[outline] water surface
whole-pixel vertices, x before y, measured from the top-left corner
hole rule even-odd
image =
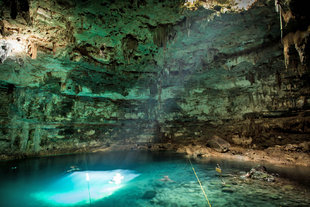
[[[208,206],[205,198],[197,181],[190,164],[184,156],[172,153],[134,152],[115,152],[35,158],[16,161],[0,162],[0,206],[12,207],[23,206],[133,206],[200,206]],[[286,168],[267,165],[269,172],[278,173],[280,177],[273,183],[248,179],[241,179],[240,176],[258,163],[230,161],[226,160],[192,160],[193,165],[212,206],[310,206],[309,188],[310,180],[310,168]],[[221,165],[223,173],[222,180],[215,170],[217,162]],[[121,178],[120,184],[114,181],[117,177]],[[71,171],[73,165],[79,171]]]

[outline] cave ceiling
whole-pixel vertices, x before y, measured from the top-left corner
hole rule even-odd
[[[80,95],[102,95],[106,92],[111,92],[123,97],[129,94],[132,86],[140,82],[158,81],[158,77],[168,73],[182,71],[186,73],[191,73],[196,70],[210,70],[216,68],[223,67],[228,71],[240,62],[244,62],[251,67],[257,65],[255,51],[278,38],[280,34],[278,24],[273,7],[267,7],[262,3],[256,5],[248,11],[232,5],[231,1],[214,1],[208,4],[202,1],[199,5],[192,1],[185,3],[181,1],[72,1],[50,1],[21,0],[17,1],[2,1],[1,37],[11,45],[11,51],[1,66],[1,80],[23,87],[39,87],[54,79],[59,79],[61,93]],[[251,54],[251,60],[243,61],[241,56]],[[252,1],[241,1],[240,5],[251,6]],[[68,88],[80,88],[72,91],[64,86],[74,84]],[[210,82],[210,87],[215,84]],[[269,47],[277,47],[273,44]]]

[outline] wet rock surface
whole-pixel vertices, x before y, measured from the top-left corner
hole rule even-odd
[[[244,175],[241,176],[241,178],[249,178],[259,180],[270,182],[274,182],[275,181],[275,177],[276,175],[269,174],[267,171],[266,167],[262,166],[259,165],[259,166],[253,168],[248,172]]]
[[[146,191],[144,195],[141,197],[144,199],[153,199],[156,195],[156,191]]]
[[[207,141],[206,147],[207,146],[219,152],[224,152],[222,153],[229,151],[230,144],[228,142],[221,138],[217,136],[212,137],[210,140]]]
[[[237,148],[219,146],[214,148],[224,152],[229,148],[232,154],[239,155],[238,146],[251,149],[248,156],[254,158],[254,150],[266,150],[261,157],[273,157],[265,154],[282,153],[293,163],[303,159],[298,153],[309,153],[310,122],[309,111],[309,14],[304,11],[303,4],[295,0],[280,1],[283,21],[282,46],[279,15],[275,10],[274,1],[258,0],[249,9],[241,11],[232,8],[229,1],[215,1],[211,6],[203,1],[185,6],[183,1],[55,1],[30,1],[14,1],[17,5],[1,0],[0,38],[4,41],[1,45],[15,45],[8,56],[7,49],[1,47],[0,99],[0,154],[4,157],[56,154],[109,148],[113,145],[135,146],[133,148],[156,150],[178,149],[177,145],[184,145],[182,151],[201,156],[208,156],[209,148],[205,148],[206,142],[216,135]],[[204,143],[196,147],[186,146],[194,141]],[[172,143],[173,147],[160,143]]]
[[[271,147],[265,150],[257,150],[239,147],[231,147],[229,152],[225,153],[219,152],[207,147],[202,143],[190,144],[192,145],[185,144],[169,145],[166,149],[171,151],[175,151],[186,155],[193,158],[203,158],[207,159],[212,158],[220,158],[232,160],[245,161],[264,162],[271,163],[277,165],[297,165],[310,167],[310,156],[308,152],[288,151],[281,149],[281,147]]]

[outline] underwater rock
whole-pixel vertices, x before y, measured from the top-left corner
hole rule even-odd
[[[240,177],[243,178],[250,178],[252,179],[265,181],[270,182],[274,182],[275,180],[275,176],[271,174],[268,173],[266,168],[267,167],[258,165],[257,167],[252,168],[249,172],[242,176]]]
[[[230,187],[226,187],[226,186],[222,188],[222,192],[228,193],[232,193],[235,191]]]
[[[208,140],[207,142],[207,146],[219,152],[223,152],[222,153],[229,151],[230,145],[227,141],[217,136],[213,136],[212,139]]]
[[[155,192],[157,191],[146,191],[142,197],[144,199],[151,199],[155,197],[157,193]]]

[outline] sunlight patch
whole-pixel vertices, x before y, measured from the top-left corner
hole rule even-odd
[[[112,171],[78,171],[67,174],[56,182],[51,185],[47,187],[46,191],[39,192],[32,195],[37,199],[43,201],[51,205],[65,205],[86,204],[90,202],[94,202],[111,195],[120,188],[124,187],[126,183],[130,181],[140,175],[130,170],[114,170]]]

